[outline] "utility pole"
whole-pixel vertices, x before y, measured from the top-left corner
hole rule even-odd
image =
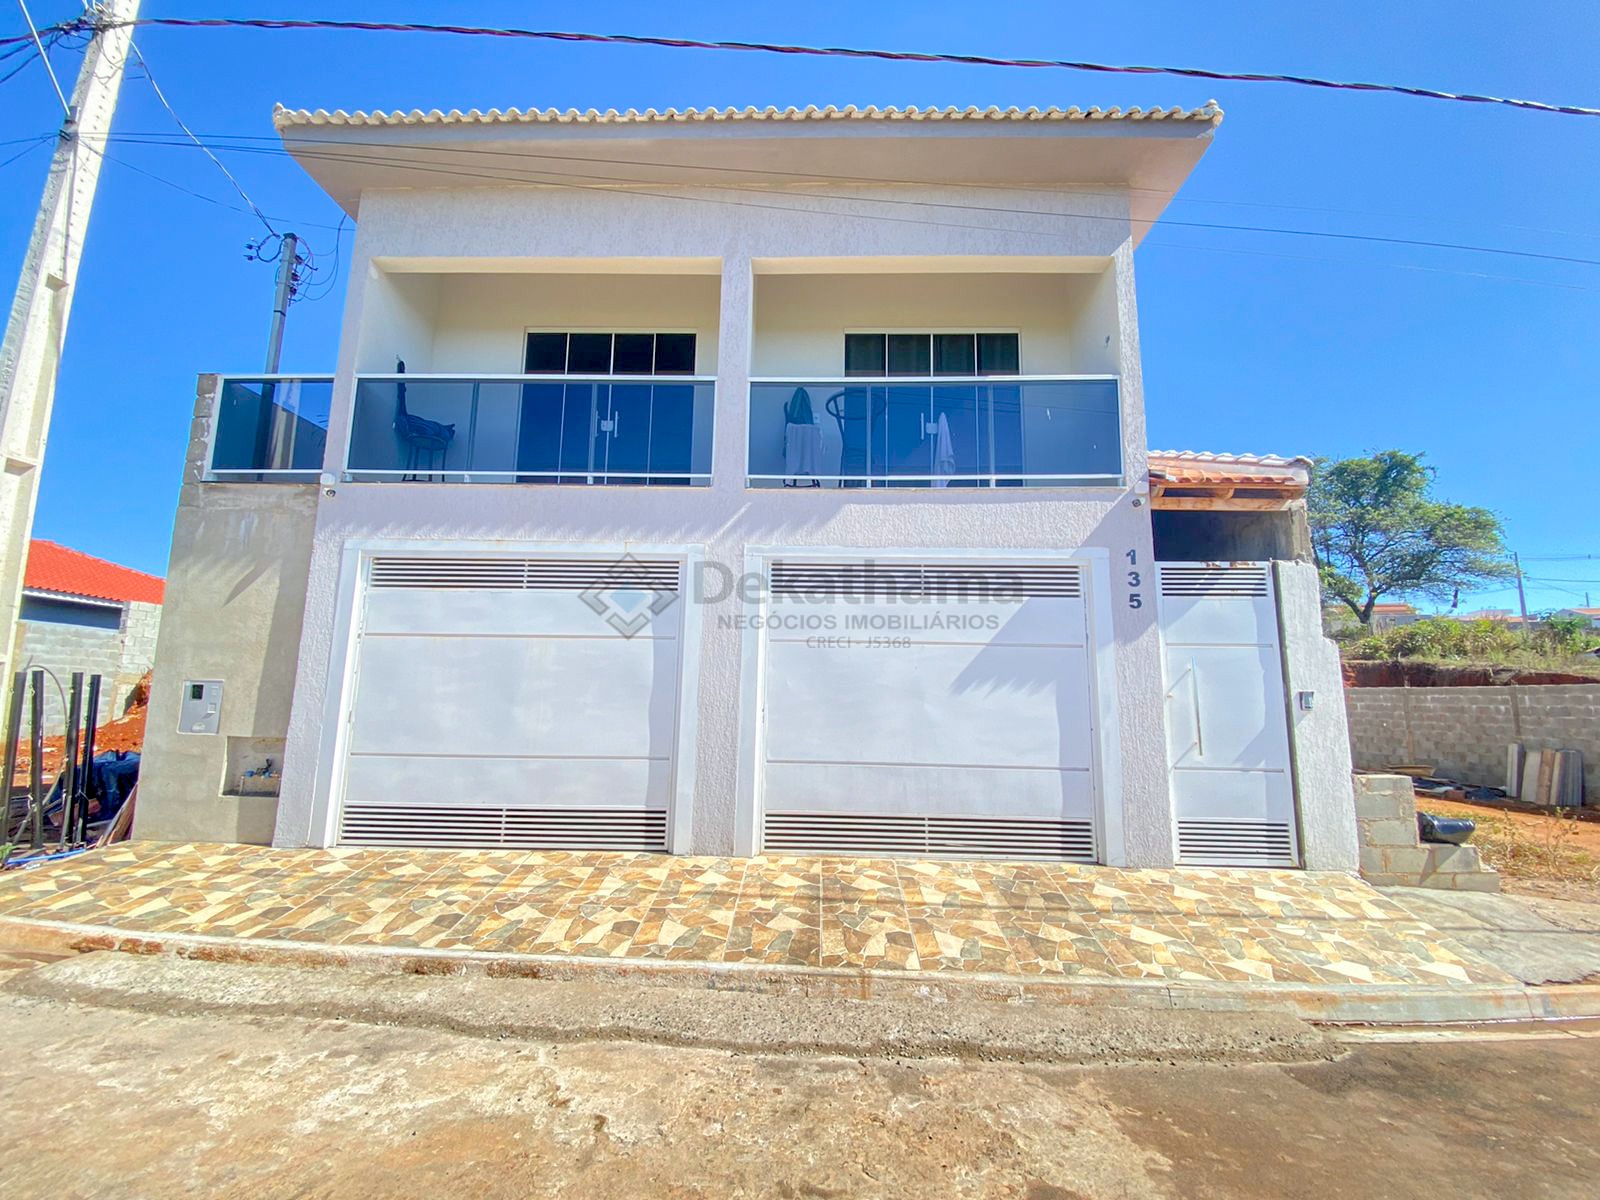
[[[276,289],[265,369],[266,374],[276,374],[278,370],[286,318],[293,295],[296,270],[298,263],[298,236],[291,232],[282,236],[276,283]]]
[[[281,240],[275,293],[265,370],[269,376],[278,373],[285,325],[289,307],[294,298],[298,264],[298,236],[291,232],[283,235]],[[279,402],[277,381],[263,383],[262,393],[271,414],[271,422],[263,431],[268,437],[265,460],[274,469],[285,469],[292,466],[294,417],[286,404]]]
[[[1522,571],[1517,553],[1512,553],[1513,562],[1516,573],[1517,587],[1523,632],[1527,631],[1529,626],[1527,605]]]
[[[110,131],[140,0],[106,0],[85,10],[96,23],[61,128],[0,349],[0,654],[5,655],[0,678],[11,670],[23,580],[58,373],[83,245],[102,163],[101,150]]]

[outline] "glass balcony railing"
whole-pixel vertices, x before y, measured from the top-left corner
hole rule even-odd
[[[1118,381],[1114,376],[987,376],[979,377],[898,377],[754,380],[751,384],[747,483],[753,487],[951,487],[972,488],[1118,485],[1123,473]]]
[[[222,378],[214,414],[208,478],[226,482],[315,482],[323,469],[333,378],[280,376],[228,377]]]
[[[354,481],[434,482],[684,486],[708,486],[711,472],[714,380],[681,376],[486,376],[376,375],[358,377],[345,477]]]

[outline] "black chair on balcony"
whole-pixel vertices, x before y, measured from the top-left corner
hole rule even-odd
[[[833,393],[824,403],[825,411],[836,420],[841,440],[840,459],[837,474],[842,477],[836,485],[842,488],[857,488],[867,486],[866,478],[872,465],[869,460],[870,438],[870,423],[882,426],[887,398],[881,390],[867,387],[852,387]]]
[[[456,435],[456,424],[447,424],[416,416],[409,412],[406,403],[406,384],[401,382],[396,385],[396,415],[393,427],[408,449],[403,481],[417,481],[420,477],[417,471],[426,464],[425,474],[431,476],[444,466],[448,450]],[[396,360],[396,374],[403,375],[405,370],[404,360]]]

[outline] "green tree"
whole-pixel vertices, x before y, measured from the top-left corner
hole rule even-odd
[[[1507,559],[1499,519],[1486,509],[1443,502],[1429,495],[1434,472],[1422,463],[1423,456],[1390,449],[1368,457],[1316,462],[1307,499],[1313,546],[1325,596],[1348,607],[1363,625],[1369,624],[1374,605],[1384,596],[1416,596],[1444,601],[1460,590],[1514,574]]]

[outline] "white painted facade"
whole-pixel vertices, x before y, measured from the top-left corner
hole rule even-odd
[[[686,589],[695,570],[728,579],[790,561],[907,562],[958,569],[1068,563],[1082,592],[1071,622],[1027,645],[1049,679],[1030,679],[1001,635],[883,665],[850,666],[772,642],[752,621],[771,597],[685,594],[671,617],[672,692],[636,705],[622,690],[592,702],[620,726],[614,752],[652,760],[669,743],[671,778],[650,783],[668,802],[666,842],[674,853],[758,852],[767,796],[793,807],[797,778],[816,779],[834,808],[851,788],[930,795],[978,816],[1002,771],[1073,774],[1101,862],[1145,867],[1172,864],[1176,849],[1148,490],[1132,248],[1208,141],[1215,120],[1054,120],[998,117],[949,120],[748,121],[279,120],[292,151],[359,218],[313,532],[274,843],[287,846],[336,842],[347,792],[400,787],[405,765],[350,767],[352,755],[409,753],[356,696],[378,674],[392,722],[427,722],[430,705],[447,705],[446,729],[470,711],[453,658],[373,657],[373,561],[483,558],[557,564],[624,555],[684,562]],[[746,484],[751,380],[834,380],[844,374],[845,334],[864,331],[1016,333],[1022,376],[1114,376],[1120,397],[1121,474],[1093,486],[762,488]],[[715,379],[714,436],[708,487],[350,480],[345,467],[358,377],[405,369],[411,375],[516,375],[528,331],[694,332],[697,376]],[[872,766],[844,701],[797,732],[797,723],[852,676],[914,690],[942,671],[959,680],[973,655],[1001,669],[934,721],[883,734],[912,748]],[[451,177],[452,152],[551,155],[632,163],[633,182],[578,187]],[[532,599],[480,608],[459,599],[427,611],[384,609],[401,634],[481,610],[490,635]],[[778,758],[820,764],[771,775],[772,664],[789,660]],[[609,636],[574,597],[569,611],[517,636]],[[1301,853],[1319,865],[1353,868],[1349,854],[1302,822]],[[359,160],[371,145],[407,145],[431,175]],[[569,714],[542,754],[595,741],[582,713]],[[547,671],[608,672],[588,651],[554,648]],[[485,676],[507,671],[500,693],[520,698],[517,670],[480,645]],[[950,766],[990,771],[982,787],[948,788]],[[621,652],[616,678],[644,669],[643,647]],[[1027,697],[1058,689],[1048,723]],[[456,739],[465,746],[495,715],[480,712]],[[338,162],[316,158],[325,139],[346,148]],[[970,726],[972,748],[942,750]]]

